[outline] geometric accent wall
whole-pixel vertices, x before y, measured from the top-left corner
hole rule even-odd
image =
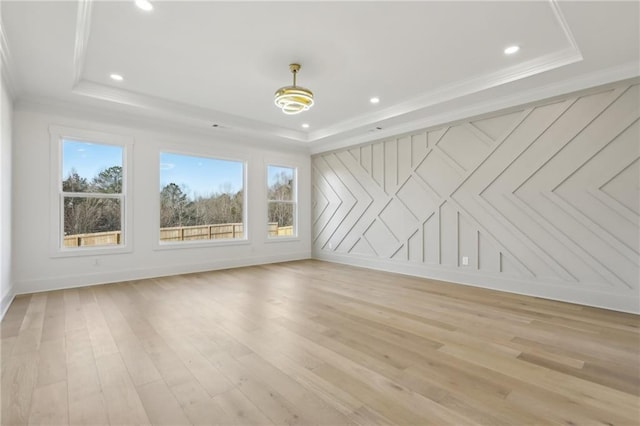
[[[361,146],[320,154],[313,157],[313,248],[316,257],[409,273],[623,310],[639,312],[640,241],[640,86],[624,85],[491,116]]]

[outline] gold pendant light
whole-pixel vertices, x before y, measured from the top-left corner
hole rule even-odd
[[[309,109],[313,106],[314,102],[313,97],[313,93],[309,90],[302,87],[296,86],[296,76],[301,67],[299,64],[290,64],[289,67],[293,75],[293,85],[283,87],[277,90],[275,94],[275,106],[280,107],[285,114],[292,115],[300,113]]]

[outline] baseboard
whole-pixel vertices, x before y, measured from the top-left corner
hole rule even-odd
[[[12,303],[15,298],[15,294],[14,293],[13,288],[5,295],[4,295],[0,301],[0,321],[2,321]]]
[[[614,294],[591,288],[578,289],[574,286],[569,286],[558,283],[534,281],[496,275],[464,272],[432,266],[370,258],[359,256],[314,251],[312,254],[308,252],[234,259],[184,265],[149,268],[141,268],[90,274],[64,276],[37,280],[27,280],[14,283],[14,288],[20,291],[9,293],[2,298],[0,319],[4,317],[11,303],[16,295],[126,281],[249,266],[264,264],[308,259],[310,258],[378,270],[472,286],[577,304],[636,314],[640,314],[640,298],[637,291],[630,290],[623,294]]]
[[[503,276],[496,274],[460,271],[455,268],[448,268],[437,265],[427,265],[378,259],[355,255],[343,255],[334,252],[330,253],[314,250],[311,256],[315,259],[384,271],[477,287],[565,302],[629,313],[640,314],[640,293],[639,289],[616,293],[606,292],[594,287],[590,288],[578,288],[574,285],[568,285],[562,282],[545,282],[541,280],[527,280],[516,277]]]
[[[233,259],[228,259],[203,263],[165,266],[161,267],[130,269],[89,274],[54,277],[45,279],[16,281],[14,288],[19,289],[16,294],[29,294],[48,291],[82,287],[127,281],[209,271],[289,261],[302,260],[311,258],[311,252],[303,252],[299,253],[293,253]]]

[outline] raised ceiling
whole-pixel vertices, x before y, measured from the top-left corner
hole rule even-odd
[[[460,115],[508,106],[510,102],[523,101],[639,75],[640,2],[566,2],[562,1],[472,2],[309,2],[215,2],[155,1],[153,12],[142,11],[131,1],[28,2],[2,0],[3,51],[17,99],[45,99],[156,118],[224,134],[310,145],[314,152],[333,145],[360,142],[394,132],[406,131]],[[291,82],[288,65],[294,61],[302,64],[297,83],[314,91],[317,103],[310,111],[294,116],[286,116],[273,105],[274,90]],[[511,44],[520,46],[520,51],[510,57],[502,51]],[[121,83],[109,79],[111,72],[125,76]],[[368,101],[373,95],[382,99],[376,106]]]

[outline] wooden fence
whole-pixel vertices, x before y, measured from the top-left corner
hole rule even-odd
[[[223,224],[162,228],[160,230],[160,241],[164,242],[217,239],[239,239],[243,238],[243,223],[228,223]],[[113,232],[89,233],[64,236],[64,247],[96,246],[117,245],[121,243],[121,231],[111,231]],[[279,227],[277,223],[268,223],[268,234],[270,237],[279,236],[289,236],[293,235],[293,226]]]
[[[194,226],[180,227],[160,228],[160,241],[164,242],[196,240],[219,239],[230,239],[243,238],[243,223],[229,223],[225,224],[206,225]]]
[[[274,223],[268,223],[268,235],[269,237],[280,236],[292,236],[293,234],[293,226],[279,227],[277,222],[272,222]]]
[[[121,243],[121,231],[112,231],[111,232],[89,233],[64,236],[64,247],[96,246],[117,245]]]

